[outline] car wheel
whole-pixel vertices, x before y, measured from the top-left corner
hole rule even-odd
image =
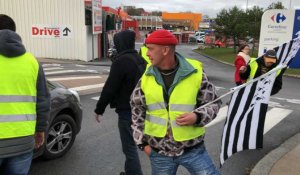
[[[76,125],[73,119],[70,115],[65,114],[61,114],[56,117],[51,124],[46,138],[45,149],[43,156],[44,158],[49,159],[54,159],[63,156],[72,146],[76,136]]]

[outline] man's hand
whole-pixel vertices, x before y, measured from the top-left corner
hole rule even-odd
[[[241,72],[239,73],[245,73],[247,69],[247,67],[245,66],[241,66],[239,71]]]
[[[101,122],[102,115],[98,114],[95,114],[95,118],[98,123],[102,123]]]
[[[149,157],[150,155],[152,150],[150,146],[148,145],[147,144],[144,148],[145,155],[146,153]]]
[[[197,120],[197,115],[194,113],[185,113],[181,115],[176,118],[176,124],[182,126],[187,125],[191,125],[195,124],[195,123]]]
[[[35,148],[37,149],[43,145],[44,144],[45,136],[45,132],[36,132],[34,138],[35,136]]]

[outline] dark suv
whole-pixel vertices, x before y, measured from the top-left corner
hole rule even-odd
[[[48,81],[48,87],[50,91],[51,95],[51,111],[49,121],[49,128],[47,134],[46,132],[46,137],[44,146],[39,149],[35,151],[34,157],[42,156],[47,159],[54,159],[62,156],[69,151],[73,144],[75,139],[81,128],[82,112],[79,95],[76,91],[70,90],[61,85],[57,83],[51,82]]]

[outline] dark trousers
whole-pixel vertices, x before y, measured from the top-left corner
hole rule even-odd
[[[26,153],[16,156],[5,158],[0,158],[0,174],[3,175],[2,173],[4,173],[4,175],[27,175],[29,171],[31,165],[33,153],[32,151],[27,153]]]
[[[125,165],[125,169],[126,175],[142,175],[142,172],[139,158],[138,156],[137,147],[133,139],[132,132],[131,124],[131,120],[123,119],[119,114],[118,126],[121,140],[122,144],[122,148],[123,152],[124,153],[126,158]]]
[[[244,83],[242,82],[236,82],[236,86],[242,85]]]

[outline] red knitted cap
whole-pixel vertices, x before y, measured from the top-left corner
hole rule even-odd
[[[177,45],[178,43],[178,41],[176,37],[170,32],[166,30],[156,30],[147,37],[145,41],[145,44],[149,44],[166,45]]]

